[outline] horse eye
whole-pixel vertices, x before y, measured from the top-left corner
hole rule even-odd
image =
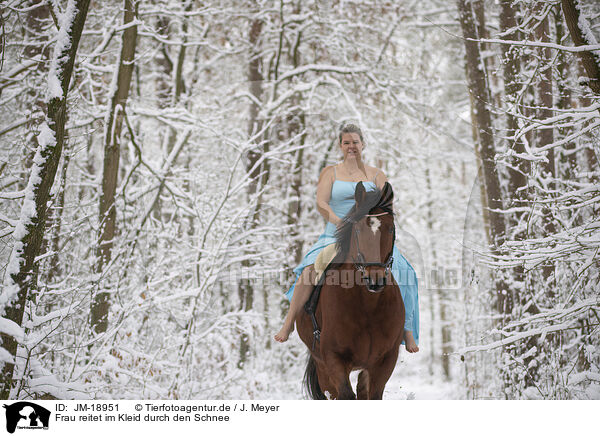
[[[392,227],[389,228],[389,233],[394,233],[394,228]]]

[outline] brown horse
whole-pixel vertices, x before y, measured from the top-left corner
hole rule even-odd
[[[299,336],[309,349],[310,355],[305,374],[304,383],[312,399],[382,399],[384,388],[395,367],[404,330],[405,312],[400,290],[391,273],[392,256],[395,231],[392,207],[393,193],[391,186],[387,182],[381,190],[366,191],[362,183],[358,183],[355,192],[355,204],[335,233],[337,254],[326,271],[325,280],[315,315],[321,331],[320,339],[314,341],[312,321],[304,310],[297,316],[296,321]],[[360,370],[356,397],[350,383],[349,376],[351,370]]]

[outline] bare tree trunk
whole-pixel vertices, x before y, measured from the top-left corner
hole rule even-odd
[[[188,23],[187,19],[184,19],[181,25],[181,33],[182,37],[175,65],[171,65],[170,69],[166,68],[169,72],[174,68],[173,86],[166,84],[164,86],[163,92],[172,93],[169,95],[170,101],[170,106],[174,107],[179,103],[182,93],[185,89],[185,84],[183,78],[183,68],[186,55],[186,48],[188,28]],[[176,142],[177,137],[177,133],[173,128],[169,127],[166,133],[167,137],[166,144],[166,155],[170,154]],[[187,12],[191,11],[193,2],[192,0],[188,0],[184,5],[184,11]]]
[[[496,95],[493,94],[493,90],[498,88],[499,82],[499,78],[496,73],[495,60],[496,56],[491,56],[488,54],[484,58],[482,54],[489,53],[489,44],[484,42],[480,42],[479,45],[484,63],[483,64],[485,68],[484,73],[486,80],[486,84],[490,94],[490,103],[500,107],[500,99],[501,93],[497,91]],[[486,26],[485,19],[485,4],[484,0],[470,0],[476,21],[477,39],[485,39],[489,38],[489,32]]]
[[[250,24],[249,38],[250,46],[250,53],[248,77],[250,84],[250,91],[253,97],[253,101],[250,105],[249,114],[248,136],[251,138],[262,130],[262,121],[257,117],[260,109],[259,103],[262,99],[263,89],[263,78],[261,70],[262,59],[260,55],[260,38],[263,24],[260,19],[254,19]],[[256,164],[262,156],[262,144],[258,143],[248,152],[246,164],[247,175],[250,179],[247,195],[249,201],[253,201],[258,188],[261,166]],[[239,283],[238,292],[241,310],[248,311],[252,309],[254,301],[254,290],[250,279],[242,278]],[[242,367],[246,361],[249,350],[249,336],[244,332],[240,338],[240,358],[237,366]],[[247,225],[251,229],[257,227],[260,207],[260,201],[257,202],[254,212],[249,214]],[[246,258],[242,263],[242,268],[247,270],[253,264]]]
[[[590,175],[589,175],[588,179],[590,183],[597,183],[598,181],[597,177],[594,175],[594,171],[597,171],[599,168],[598,161],[594,149],[592,141],[588,141],[588,145],[583,152],[581,157],[586,163],[587,168],[586,168]],[[589,95],[585,95],[580,98],[580,102],[579,102],[582,107],[587,107],[593,104],[593,99],[588,96]],[[585,73],[583,65],[579,62],[577,70],[579,74],[584,75]],[[590,121],[583,126],[587,127],[591,121]],[[586,137],[589,138],[590,134],[586,134]]]
[[[166,90],[172,89],[171,102],[171,107],[175,107],[180,103],[181,95],[185,90],[185,84],[183,76],[183,72],[184,62],[186,58],[186,46],[188,39],[188,20],[185,18],[181,24],[181,42],[176,62],[174,66],[173,86],[169,87],[167,86]],[[166,138],[165,143],[166,156],[170,155],[178,139],[178,132],[170,126],[165,131]],[[194,0],[183,0],[184,8],[185,13],[191,11]],[[155,212],[157,217],[161,215],[162,208],[160,196],[156,202]],[[165,220],[170,220],[165,215]]]
[[[520,65],[517,47],[506,44],[501,44],[504,68],[503,70],[505,97],[509,105],[515,105],[519,89],[518,78],[520,70]],[[523,202],[527,196],[525,189],[527,185],[527,175],[531,169],[527,161],[515,158],[511,161],[512,167],[508,168],[509,179],[508,192],[514,206],[522,206]],[[516,29],[517,24],[514,7],[512,0],[500,0],[500,30],[503,39],[517,40],[522,37]],[[515,137],[518,127],[517,117],[513,113],[515,108],[508,107],[506,113],[507,138]],[[521,154],[525,152],[523,141],[515,138],[508,146],[516,153]],[[513,226],[517,224],[523,214],[517,211],[511,221]],[[516,235],[520,240],[524,235]]]
[[[540,107],[537,118],[543,120],[552,117],[553,97],[553,82],[552,69],[549,64],[552,58],[551,48],[540,48],[539,50],[541,69],[540,67],[541,75],[538,85],[538,101]],[[543,173],[542,178],[547,180],[556,178],[554,149],[550,148],[547,152],[546,157],[546,161],[542,165]],[[550,33],[549,18],[549,13],[536,28],[536,36],[537,40],[546,43],[550,42]],[[537,145],[539,148],[544,147],[554,142],[554,132],[552,128],[544,128],[539,130]],[[545,207],[542,211],[544,233],[547,235],[556,233],[552,215],[549,209]],[[546,282],[551,278],[554,274],[555,268],[553,263],[548,263],[543,268],[543,275]],[[545,188],[552,192],[555,188],[554,181],[550,181],[546,184]],[[553,286],[548,283],[546,283],[546,288],[552,293]],[[542,195],[548,196],[553,194],[542,193]],[[537,4],[541,6],[542,2]]]
[[[289,257],[294,266],[301,262],[303,253],[303,241],[298,231],[300,224],[300,218],[302,210],[301,194],[302,182],[302,169],[304,150],[305,149],[301,148],[296,151],[293,166],[290,173],[292,180],[290,185],[291,191],[291,199],[288,200],[287,223],[289,230],[289,237],[291,240],[290,250],[291,252]],[[304,147],[306,139],[306,120],[305,113],[299,110],[295,109],[288,115],[287,134],[287,138],[291,138],[300,133],[300,146]],[[297,35],[294,41],[294,46],[290,57],[291,63],[295,69],[300,65],[300,54],[299,49],[302,38],[302,31],[299,29]],[[300,99],[302,95],[298,93],[293,96],[291,105],[295,108],[301,107]],[[286,301],[282,300],[281,305],[281,312],[284,317],[289,305]],[[292,272],[292,266],[286,263],[285,268],[286,272]],[[300,14],[300,2],[294,10],[294,14]]]
[[[504,242],[506,230],[503,214],[502,215],[503,205],[499,177],[495,164],[495,148],[490,109],[490,94],[486,84],[484,72],[482,68],[480,50],[478,43],[473,9],[467,0],[457,0],[460,23],[465,40],[467,75],[468,88],[471,98],[473,122],[477,125],[476,153],[480,162],[483,178],[484,192],[482,204],[484,208],[487,202],[489,220],[488,237],[491,242],[491,252],[499,255],[499,247]],[[502,277],[494,277],[494,286],[496,301],[496,311],[503,316],[498,319],[498,324],[502,324],[508,320],[513,308],[513,294]],[[509,387],[510,378],[506,371],[501,371],[501,377],[505,387]]]
[[[438,256],[435,244],[431,244],[431,267],[434,274],[432,282],[432,292],[434,286],[438,299],[439,323],[435,323],[434,319],[432,319],[432,328],[438,328],[441,333],[441,352],[440,359],[443,373],[446,380],[450,380],[450,367],[449,354],[451,342],[450,329],[448,317],[448,298],[443,276],[440,276]],[[427,226],[430,236],[434,234],[433,224],[434,220],[431,202],[427,206]],[[425,168],[425,177],[427,192],[432,193],[432,186],[429,168]],[[432,340],[431,353],[433,358],[434,352],[435,347]],[[431,294],[431,301],[434,302],[433,291]],[[435,312],[432,305],[432,314]]]
[[[589,45],[591,44],[580,25],[580,14],[579,9],[580,5],[579,0],[561,0],[562,8],[567,26],[575,46]],[[587,74],[587,83],[593,93],[600,96],[600,61],[598,55],[590,51],[582,51],[577,53],[581,61],[582,70]],[[599,162],[593,150],[588,148],[586,156],[590,172],[599,168]],[[591,182],[597,182],[596,177],[591,177]]]
[[[186,55],[186,45],[188,38],[188,23],[187,19],[184,19],[181,25],[181,31],[182,39],[175,67],[174,88],[172,103],[173,106],[177,105],[181,96],[185,89],[185,84],[183,78],[183,68]],[[184,5],[184,11],[188,12],[192,10],[193,0],[187,0]],[[173,143],[167,151],[171,152]]]
[[[46,0],[34,0],[31,5],[32,8],[28,11],[26,20],[27,24],[26,28],[27,32],[26,36],[27,42],[24,49],[24,53],[27,58],[32,59],[40,56],[41,58],[37,68],[38,73],[43,74],[47,72],[48,65],[47,61],[50,55],[49,48],[51,48],[47,45],[48,33],[44,31],[44,26],[49,18],[50,14],[50,5],[46,4]],[[42,110],[46,110],[46,103],[43,95],[37,95],[34,103],[37,109]],[[31,94],[35,94],[35,90],[30,90]]]
[[[572,109],[573,102],[571,91],[567,83],[571,71],[566,54],[562,51],[557,51],[557,70],[558,74],[557,81],[558,107],[563,110],[567,110]],[[560,162],[560,177],[569,180],[575,180],[577,168],[577,157],[575,141],[571,140],[561,147]],[[565,28],[562,15],[558,6],[554,13],[556,34],[555,38],[557,44],[563,44],[564,39],[568,33]],[[558,133],[561,140],[569,136],[574,131],[572,127],[558,127]],[[563,213],[570,217],[573,215],[573,211],[566,209]],[[574,217],[578,223],[581,224],[581,215]]]
[[[26,44],[24,48],[24,52],[27,58],[31,59],[38,58],[39,60],[36,70],[36,74],[42,82],[48,71],[50,51],[50,47],[47,43],[49,37],[48,32],[44,31],[44,26],[47,25],[50,15],[50,5],[45,3],[41,0],[33,0],[30,4],[31,9],[27,12],[26,19]],[[32,87],[26,92],[32,100],[29,104],[34,107],[36,111],[45,112],[47,109],[43,88]],[[33,164],[33,159],[38,144],[35,136],[29,134],[30,148],[31,152],[27,156],[25,160],[25,166],[29,170]],[[50,229],[55,219],[54,209],[50,208],[47,212],[47,219],[46,228]],[[31,117],[27,125],[30,130],[34,131],[41,120],[37,117]],[[48,239],[45,237],[39,250],[40,254],[46,253],[48,249]],[[21,184],[21,189],[24,189],[28,178],[24,177],[17,183]],[[33,273],[36,277],[38,275],[39,263],[35,263]]]
[[[28,59],[33,59],[38,58],[37,66],[35,70],[35,74],[41,82],[45,80],[48,69],[51,46],[48,42],[49,34],[44,28],[48,23],[50,15],[50,5],[44,0],[34,0],[28,5],[30,9],[26,15],[26,21],[25,31],[23,36],[25,41],[24,54]],[[28,103],[32,109],[33,114],[47,111],[47,104],[44,93],[44,87],[28,87],[27,92],[29,99]],[[28,135],[29,150],[24,157],[24,174],[17,182],[19,191],[25,189],[27,182],[27,174],[33,163],[33,159],[37,145],[36,139],[34,135]],[[30,131],[36,131],[41,119],[36,115],[29,118],[27,126]],[[46,248],[42,247],[40,253],[44,252]],[[5,57],[4,52],[1,57]]]
[[[168,45],[163,43],[161,46],[161,51],[156,60],[159,67],[156,82],[156,91],[159,109],[168,107],[171,102],[171,94],[170,78],[171,78],[174,66],[168,51]],[[162,38],[169,38],[170,17],[162,15],[158,17],[157,32]]]
[[[518,121],[515,115],[519,89],[520,87],[518,82],[520,70],[520,63],[518,47],[506,44],[501,44],[503,59],[503,71],[505,99],[508,105],[506,113],[506,136],[509,140],[508,147],[518,154],[523,154],[525,150],[523,140],[515,138],[518,128]],[[527,204],[528,194],[528,182],[527,175],[530,171],[529,161],[513,156],[509,161],[508,170],[508,193],[507,198],[511,203],[509,207],[521,207]],[[500,30],[503,39],[518,40],[523,37],[517,29],[516,10],[518,11],[518,6],[513,4],[512,0],[500,0],[501,9],[500,16]],[[526,232],[517,230],[522,227],[518,224],[525,219],[525,213],[517,211],[508,216],[509,224],[509,231],[515,228],[511,239],[522,240],[526,237]],[[524,268],[520,265],[514,268],[514,276],[517,283],[524,284],[525,280]],[[517,296],[513,295],[513,301],[518,300]]]
[[[484,228],[484,232],[487,239],[487,243],[491,246],[493,242],[490,220],[490,215],[488,203],[488,199],[485,186],[485,182],[479,184],[479,192],[482,209],[482,219]],[[470,114],[472,122],[472,136],[474,143],[478,145],[479,137],[475,103],[473,102],[474,96],[470,93],[470,102],[471,106],[470,110]],[[476,159],[479,164],[481,161],[480,148],[476,145],[475,148]],[[479,168],[477,178],[481,177],[483,173],[483,168]]]
[[[294,164],[292,172],[292,181],[291,188],[293,199],[288,202],[287,224],[291,227],[289,236],[292,241],[291,254],[294,264],[298,264],[302,261],[303,247],[303,242],[298,232],[299,220],[302,210],[301,194],[302,180],[302,171],[303,149],[296,150]],[[305,115],[300,113],[300,128],[305,130]],[[305,144],[306,134],[302,133],[299,145],[304,146]]]
[[[63,39],[58,40],[53,59],[56,70],[49,79],[53,86],[49,87],[52,93],[48,100],[46,122],[42,124],[38,138],[38,145],[21,213],[20,221],[14,232],[15,241],[5,279],[2,299],[5,303],[4,308],[4,324],[11,324],[10,334],[5,327],[1,334],[3,347],[11,358],[5,358],[0,380],[1,390],[0,399],[8,400],[13,380],[13,374],[18,343],[15,337],[22,324],[25,305],[37,287],[36,278],[32,271],[44,237],[49,193],[55,177],[64,142],[66,115],[66,99],[78,47],[88,10],[89,0],[72,0],[68,5],[60,30]],[[70,43],[63,43],[67,38]],[[73,16],[66,15],[72,11]]]
[[[120,154],[120,140],[125,109],[130,87],[134,64],[133,64],[137,39],[137,26],[133,25],[123,31],[118,69],[115,78],[116,84],[105,121],[104,144],[104,163],[99,215],[100,225],[100,231],[97,250],[96,273],[101,275],[112,256],[113,241],[116,233],[116,209],[114,203],[118,178]],[[91,309],[91,326],[96,333],[101,333],[106,331],[108,323],[109,293],[102,290],[102,285],[93,298]],[[138,3],[131,0],[124,0],[124,16],[123,20],[125,25],[133,21],[137,13]]]
[[[65,201],[66,177],[70,159],[68,153],[65,153],[60,178],[61,183],[57,194],[57,198],[52,213],[49,212],[48,227],[53,226],[53,232],[50,245],[50,249],[53,253],[50,262],[48,274],[48,282],[52,281],[57,276],[61,273],[61,268],[59,263],[60,240],[60,236],[62,217]]]
[[[474,109],[475,121],[477,128],[477,139],[476,146],[479,152],[479,157],[483,172],[486,198],[489,209],[490,237],[492,244],[492,252],[498,253],[498,248],[504,241],[506,229],[502,211],[503,205],[498,172],[495,163],[495,149],[491,115],[488,105],[490,104],[490,95],[481,65],[481,56],[477,40],[477,34],[473,10],[467,0],[457,0],[459,14],[462,31],[465,39],[467,74],[468,87]],[[512,299],[507,286],[502,278],[497,278],[495,285],[498,313],[509,314],[512,308]]]
[[[579,0],[561,0],[562,7],[566,23],[575,46],[591,45],[591,40],[590,42],[580,25],[580,4]],[[590,88],[595,94],[600,95],[600,62],[597,55],[590,51],[581,51],[577,53],[581,60],[588,77],[587,83]]]

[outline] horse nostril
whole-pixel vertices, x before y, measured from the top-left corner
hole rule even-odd
[[[381,284],[377,283],[377,284],[369,286],[368,288],[370,292],[376,292],[380,291],[383,287]]]
[[[383,275],[378,272],[374,272],[372,275],[368,273],[361,277],[363,285],[365,285],[369,292],[374,293],[380,293],[387,284],[387,279],[385,273]]]

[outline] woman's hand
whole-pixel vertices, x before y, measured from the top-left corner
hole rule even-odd
[[[333,222],[336,226],[338,229],[340,226],[343,222],[343,220],[338,217],[335,217]]]

